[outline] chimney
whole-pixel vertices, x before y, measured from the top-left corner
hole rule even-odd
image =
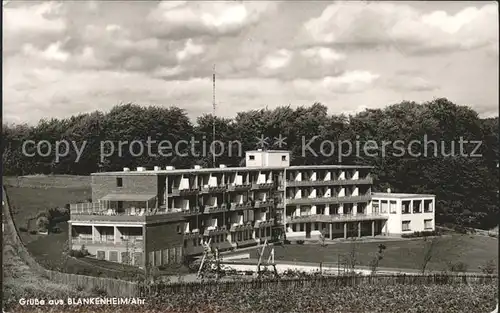
[[[124,168],[123,169],[124,172],[129,172],[130,170],[131,169],[126,167]]]
[[[222,164],[221,165],[220,163],[219,168],[226,168],[226,165]]]
[[[158,166],[154,166],[154,171],[159,171],[160,169],[160,167]]]
[[[387,188],[387,193],[391,193],[391,188]]]
[[[172,166],[166,166],[166,170],[173,170],[176,169]]]
[[[136,171],[141,172],[146,170],[145,167],[138,167],[137,166]]]
[[[200,165],[196,165],[195,164],[194,169],[197,169],[195,170],[201,169],[201,166]]]

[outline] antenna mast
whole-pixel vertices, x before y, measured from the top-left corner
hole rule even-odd
[[[213,127],[212,132],[213,130],[212,145],[212,149],[213,165],[214,169],[216,167],[215,158],[215,147],[214,143],[215,141],[216,125],[215,127],[216,119],[216,107],[215,88],[215,83],[216,79],[215,70],[215,63],[213,66]]]

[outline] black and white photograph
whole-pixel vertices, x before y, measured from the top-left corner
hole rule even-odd
[[[50,1],[2,0],[2,313],[36,312],[280,313],[498,313],[499,201],[499,7],[495,1],[173,1],[79,0]]]

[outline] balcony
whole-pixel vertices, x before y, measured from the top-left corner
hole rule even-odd
[[[326,223],[333,222],[362,221],[371,220],[385,220],[388,218],[387,215],[375,214],[345,214],[325,215],[321,215],[317,214],[315,215],[311,215],[291,217],[286,218],[287,223],[293,223],[316,222],[322,222]]]
[[[210,228],[205,229],[203,235],[206,236],[212,236],[228,234],[228,231],[226,227],[224,226],[220,227],[216,227],[215,229],[208,229]]]
[[[202,212],[199,207],[193,207],[188,209],[182,210],[183,215],[186,216],[190,216],[195,215],[202,214]]]
[[[227,211],[227,204],[223,203],[222,205],[218,206],[205,206],[204,209],[204,214],[218,213]]]
[[[253,230],[253,224],[250,222],[246,222],[248,223],[240,224],[233,224],[230,229],[230,232],[242,231],[247,230]]]
[[[275,220],[276,219],[272,218],[271,219],[263,221],[256,221],[254,224],[254,228],[261,228],[273,226],[275,222]]]
[[[251,201],[246,201],[248,202],[240,203],[231,203],[230,211],[236,211],[240,210],[251,209],[253,206]]]
[[[212,186],[204,185],[206,186],[201,187],[201,190],[200,188],[201,193],[221,193],[226,191],[227,189],[226,185]]]
[[[252,184],[248,183],[244,184],[236,184],[227,186],[227,191],[247,191],[251,189],[252,188]]]
[[[115,242],[114,239],[108,240],[103,240],[99,239],[93,240],[90,238],[83,238],[73,237],[71,241],[73,245],[97,246],[113,246],[128,247],[140,247],[144,244],[142,236],[136,236],[138,237],[128,240],[120,239]]]
[[[170,221],[182,220],[183,212],[185,210],[178,208],[133,208],[123,209],[119,211],[112,209],[105,209],[98,203],[81,203],[70,206],[70,217],[71,221],[77,221],[106,222],[132,222],[136,223]]]
[[[252,185],[251,189],[254,190],[270,189],[274,187],[275,186],[274,182],[267,182],[265,183],[252,183]]]
[[[359,179],[329,180],[325,181],[323,180],[309,181],[311,180],[293,181],[287,181],[287,187],[316,186],[329,186],[352,185],[360,185],[373,184],[373,178],[363,178]]]
[[[201,235],[200,234],[198,231],[191,231],[193,232],[184,233],[184,238],[187,239],[195,239],[200,238]]]
[[[193,187],[191,188],[184,189],[172,188],[172,190],[169,194],[169,196],[184,196],[198,194],[200,190],[201,189]]]
[[[264,200],[266,201],[260,200],[256,200],[254,204],[254,208],[266,208],[271,206],[274,205],[274,199],[270,199],[268,200]]]
[[[355,196],[333,197],[329,197],[307,198],[286,199],[287,205],[291,205],[296,204],[296,205],[305,204],[327,204],[348,203],[352,203],[367,202],[371,200],[371,195],[364,195],[360,196]]]

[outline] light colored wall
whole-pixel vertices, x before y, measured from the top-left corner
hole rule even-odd
[[[398,235],[424,231],[431,231],[435,230],[435,197],[422,197],[406,198],[402,199],[394,197],[395,198],[383,197],[374,197],[372,202],[379,202],[380,211],[382,207],[381,200],[388,200],[388,210],[385,214],[388,218],[387,222],[382,230],[383,233]],[[410,201],[412,200],[418,200],[422,201],[421,213],[413,213],[413,206],[411,206],[412,213],[406,214],[402,214],[402,201]],[[424,213],[424,206],[423,204],[424,200],[432,200],[432,212]],[[390,211],[389,201],[393,200],[397,202],[396,210],[396,214],[391,214]],[[402,231],[402,225],[403,221],[410,221],[410,231]],[[432,228],[426,230],[424,222],[426,220],[432,220]]]

